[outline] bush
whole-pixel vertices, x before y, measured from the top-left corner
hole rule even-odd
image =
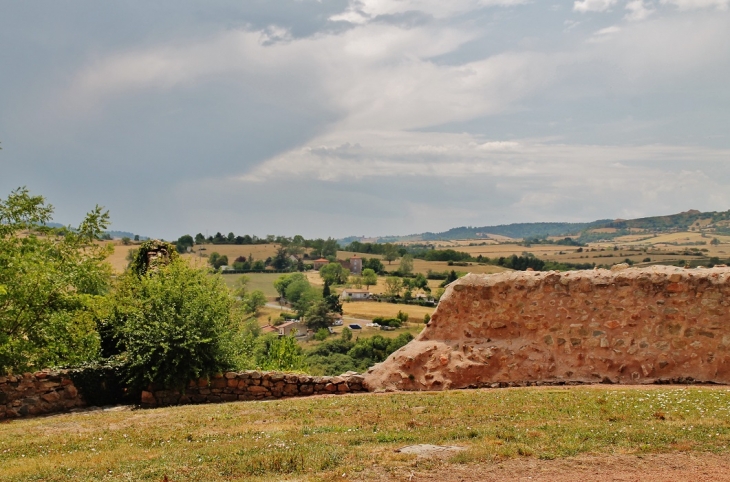
[[[314,336],[314,339],[318,341],[323,341],[327,339],[330,334],[328,330],[324,328],[319,328],[321,329],[318,329]]]
[[[121,356],[127,362],[127,380],[132,390],[141,390],[150,383],[167,388],[184,386],[189,380],[214,374],[231,367],[233,350],[231,342],[236,333],[230,321],[231,300],[225,285],[219,276],[209,276],[206,271],[191,268],[186,262],[178,260],[149,273],[140,276],[130,270],[122,276],[111,300],[112,306],[108,324],[110,328],[108,336],[114,337]]]

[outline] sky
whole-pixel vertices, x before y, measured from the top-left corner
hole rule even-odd
[[[113,229],[169,239],[196,232],[327,237],[396,235],[516,222],[581,221],[669,214],[688,210],[725,211],[730,203],[730,0],[320,0],[306,0],[69,2],[0,0],[0,199],[21,185],[45,197],[56,209],[54,221],[75,225],[98,203],[110,210]]]

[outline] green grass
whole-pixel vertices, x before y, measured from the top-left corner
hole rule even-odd
[[[166,474],[171,482],[207,480],[342,480],[343,473],[360,477],[373,476],[372,461],[377,460],[380,472],[415,467],[416,457],[392,452],[397,447],[418,443],[462,445],[468,449],[443,462],[447,464],[473,464],[515,457],[550,459],[586,454],[637,454],[677,452],[727,453],[730,440],[730,390],[697,387],[623,388],[579,387],[571,388],[481,390],[324,397],[116,412],[94,412],[15,421],[3,424],[0,433],[0,465],[4,481],[119,480],[161,480]]]
[[[278,296],[278,294],[273,285],[274,281],[282,274],[279,273],[249,273],[245,274],[249,279],[247,286],[248,291],[261,290],[267,298],[274,298]],[[234,288],[236,281],[243,275],[239,273],[240,274],[223,274],[223,279],[229,288]]]

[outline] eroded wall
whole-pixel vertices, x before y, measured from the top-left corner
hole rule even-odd
[[[688,269],[656,266],[644,269],[598,270],[563,272],[509,272],[492,275],[468,275],[451,284],[426,329],[414,340],[366,373],[365,385],[369,389],[432,390],[525,383],[606,382],[614,383],[697,382],[730,383],[730,268]]]

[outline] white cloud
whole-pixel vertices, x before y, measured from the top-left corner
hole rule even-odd
[[[576,11],[584,13],[589,12],[603,12],[608,10],[617,3],[618,0],[575,0],[573,8]]]
[[[701,163],[723,163],[730,155],[730,149],[714,149],[667,145],[624,146],[574,145],[542,142],[528,139],[520,141],[484,141],[472,135],[438,133],[378,131],[352,131],[333,133],[311,142],[307,146],[290,151],[269,160],[237,179],[248,182],[264,182],[288,175],[300,178],[335,182],[373,178],[444,178],[467,179],[478,177],[509,179],[567,179],[569,183],[577,183],[591,172],[601,172],[599,179],[606,182],[622,179],[623,174],[612,172],[620,162],[628,165],[649,161]]]
[[[730,0],[661,0],[661,3],[667,5],[674,5],[680,10],[693,10],[709,8],[715,8],[719,10],[727,10],[730,5]]]
[[[482,7],[500,6],[504,7],[527,3],[530,0],[451,0],[447,1],[439,0],[351,0],[348,9],[344,12],[329,18],[334,21],[345,21],[355,24],[362,24],[375,17],[383,15],[392,15],[416,11],[438,18],[446,18]]]
[[[655,10],[647,7],[644,0],[632,0],[627,3],[625,8],[630,12],[624,17],[630,21],[640,21],[644,20],[648,17],[655,12]]]

